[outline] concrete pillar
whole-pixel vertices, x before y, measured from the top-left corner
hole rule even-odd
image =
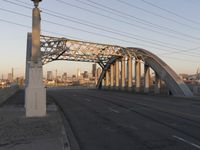
[[[102,89],[105,89],[105,78],[103,78],[102,81]]]
[[[105,88],[108,88],[109,86],[109,70],[107,70],[106,73],[106,79],[105,84]]]
[[[27,36],[27,40],[26,55],[26,66],[25,81],[25,87],[29,86],[28,85],[29,80],[28,79],[29,75],[29,71],[31,59],[31,55],[32,45],[32,33],[28,33]]]
[[[114,64],[111,64],[110,67],[110,84],[111,90],[114,86]]]
[[[115,88],[118,89],[119,89],[119,60],[116,60],[115,63]]]
[[[156,72],[155,75],[155,84],[154,93],[156,94],[160,94],[161,84],[161,80],[158,74]]]
[[[132,90],[132,58],[130,55],[128,58],[128,72],[127,70],[128,74],[128,90]]]
[[[124,89],[125,87],[125,58],[124,56],[121,60],[121,89]]]
[[[31,57],[31,61],[30,61],[27,69],[28,69],[26,77],[29,78],[26,80],[28,80],[25,91],[25,103],[26,113],[26,117],[41,117],[46,115],[46,89],[44,88],[43,81],[43,71],[41,59],[40,44],[40,19],[41,21],[40,15],[40,11],[38,7],[39,1],[42,1],[40,0],[31,0],[34,2],[35,8],[33,9],[32,28],[32,44]]]
[[[141,77],[141,63],[139,59],[138,58],[135,62],[135,84],[136,88],[135,86],[136,90],[135,88],[136,92],[140,92],[141,84],[141,79],[140,81]]]
[[[150,66],[146,64],[144,66],[144,92],[147,93],[150,91]]]

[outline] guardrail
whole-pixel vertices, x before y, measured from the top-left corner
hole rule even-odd
[[[0,89],[0,104],[1,104],[7,100],[7,99],[13,95],[19,90],[19,86],[16,84],[14,84],[9,87],[5,87],[7,88]]]

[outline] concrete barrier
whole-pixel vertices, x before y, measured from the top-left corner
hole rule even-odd
[[[0,90],[0,104],[1,104],[6,101],[9,97],[13,95],[19,90],[19,86],[16,84],[14,84],[9,87],[4,88]]]

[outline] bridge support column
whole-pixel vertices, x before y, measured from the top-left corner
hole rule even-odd
[[[106,71],[106,75],[105,88],[108,89],[109,87],[109,70]]]
[[[119,89],[119,60],[116,60],[115,63],[115,89]]]
[[[110,86],[112,90],[114,86],[114,64],[111,64],[110,67]]]
[[[41,59],[40,48],[40,19],[41,21],[40,15],[40,11],[38,7],[39,2],[38,0],[34,0],[34,2],[35,8],[33,9],[32,28],[32,41],[31,60],[27,66],[26,76],[28,81],[26,86],[25,93],[25,103],[26,113],[26,117],[41,117],[46,115],[46,89],[44,88],[43,81],[43,72]],[[29,47],[31,46],[27,46],[27,48]],[[28,48],[27,51],[29,50]]]
[[[155,75],[155,84],[154,93],[156,94],[160,94],[161,84],[161,80],[158,74],[156,72]]]
[[[135,90],[136,92],[140,92],[141,84],[141,80],[140,82],[141,76],[141,63],[139,59],[138,58],[135,62]]]
[[[150,91],[150,69],[149,65],[145,64],[144,67],[144,92],[147,93]]]
[[[128,58],[128,72],[127,70],[128,74],[128,90],[130,90],[131,92],[132,88],[132,58],[130,55]]]
[[[102,83],[102,89],[105,89],[105,78],[103,78],[102,81],[101,85]]]
[[[125,58],[124,56],[121,60],[121,89],[124,90],[125,86]]]

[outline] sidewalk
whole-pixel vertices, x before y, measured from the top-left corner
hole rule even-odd
[[[23,104],[23,91],[20,91],[10,98],[8,100],[4,105],[0,107],[0,150],[69,150],[67,139],[63,125],[63,123],[56,106],[52,103],[47,105],[47,116],[42,118],[25,118],[25,110]]]

